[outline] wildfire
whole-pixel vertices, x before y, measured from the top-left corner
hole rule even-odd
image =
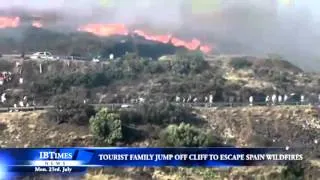
[[[130,32],[143,37],[147,40],[154,41],[162,43],[169,43],[177,47],[184,47],[190,50],[194,50],[198,49],[205,53],[208,53],[212,51],[212,47],[207,45],[203,45],[199,40],[194,38],[190,41],[186,41],[173,36],[170,34],[165,34],[161,35],[148,33],[142,30],[138,29],[131,31],[123,24],[88,24],[78,28],[78,31],[88,32],[98,36],[102,36],[123,35],[129,35]],[[0,29],[5,28],[14,28],[20,26],[20,17],[10,17],[0,16]],[[42,28],[43,26],[42,22],[38,20],[34,20],[32,23],[32,27]]]
[[[169,34],[165,35],[161,35],[151,34],[146,32],[142,30],[133,30],[132,32],[137,35],[144,37],[145,39],[162,43],[170,43],[173,45],[177,47],[184,47],[190,50],[195,50],[199,48],[201,51],[205,53],[209,53],[212,49],[210,46],[206,45],[201,45],[201,42],[197,39],[193,38],[190,42],[174,37]],[[128,35],[129,33],[129,29],[123,24],[89,24],[77,29],[80,31],[88,32],[99,36],[124,35]]]
[[[20,24],[20,18],[18,17],[8,17],[0,16],[0,29],[5,28],[14,28],[19,26]]]
[[[129,32],[125,25],[121,24],[110,24],[106,25],[96,24],[89,24],[84,26],[83,26],[78,29],[78,31],[82,31],[87,32],[100,36],[104,36],[119,35],[128,35],[129,33]]]
[[[202,45],[201,47],[200,45],[200,49],[203,53],[207,53],[206,54],[212,51],[212,48],[210,46],[206,45]]]
[[[134,30],[133,32],[138,35],[143,37],[147,40],[148,40],[164,43],[169,43],[172,37],[171,35],[152,35],[148,34],[141,30]]]
[[[41,22],[39,21],[33,21],[32,24],[32,26],[38,28],[42,28],[43,26]]]

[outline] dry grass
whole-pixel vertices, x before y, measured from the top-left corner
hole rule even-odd
[[[201,108],[197,112],[209,122],[209,126],[217,132],[224,132],[226,139],[233,138],[238,146],[249,146],[251,142],[250,135],[253,133],[266,133],[268,129],[278,136],[279,140],[284,141],[289,140],[293,143],[301,142],[312,143],[314,137],[320,137],[320,123],[318,115],[314,109],[308,106],[301,106],[297,107],[287,106],[277,107],[249,107],[227,108],[218,109],[216,108]],[[92,146],[93,144],[87,127],[81,127],[68,124],[57,125],[47,121],[45,117],[45,111],[36,111],[33,112],[0,113],[0,145],[3,147],[36,147],[53,146],[57,147],[88,146]],[[102,171],[98,170],[92,170],[83,178],[89,180],[130,179],[155,179],[164,180],[205,179],[253,179],[259,178],[266,179],[279,179],[283,167],[245,167],[241,168],[223,169],[199,168],[170,168],[143,168],[113,168]],[[317,172],[319,169],[319,165],[312,170]],[[313,164],[319,164],[319,161],[312,160]],[[308,132],[312,133],[311,136]]]
[[[87,127],[75,126],[67,124],[63,124],[59,125],[53,123],[46,120],[44,111],[36,111],[32,112],[24,112],[4,113],[0,113],[0,122],[2,126],[0,144],[3,147],[32,147],[55,146],[61,146],[66,147],[71,146],[86,146],[90,145],[90,138]]]
[[[200,109],[200,115],[206,117],[212,129],[225,136],[225,138],[232,137],[237,141],[236,145],[243,146],[250,145],[248,137],[254,133],[267,137],[272,141],[274,137],[278,141],[282,141],[283,143],[294,144],[294,143],[299,144],[299,141],[312,145],[316,137],[320,137],[320,121],[319,116],[316,110],[309,106],[301,106],[297,107],[293,106],[278,106],[276,107],[248,107],[226,108],[213,110],[204,108]]]

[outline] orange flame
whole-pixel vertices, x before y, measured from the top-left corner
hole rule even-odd
[[[212,51],[212,47],[207,45],[203,45],[199,40],[194,38],[190,42],[174,37],[169,34],[161,35],[151,34],[141,30],[134,30],[133,33],[143,37],[147,40],[154,41],[162,43],[170,43],[176,47],[181,46],[186,48],[190,50],[194,50],[198,49],[204,53],[208,53]],[[88,24],[78,28],[78,31],[88,32],[98,36],[102,36],[123,35],[129,35],[129,29],[123,24]],[[20,24],[20,17],[10,17],[0,16],[0,29],[5,28],[17,28]],[[39,20],[35,20],[31,23],[33,27],[42,28],[43,24]]]
[[[206,54],[211,52],[212,50],[213,49],[209,46],[207,45],[204,45],[200,46],[200,51],[202,51],[203,53],[207,53]]]
[[[43,26],[43,24],[39,21],[33,21],[32,24],[32,26],[38,28],[42,28]]]
[[[190,50],[196,50],[200,45],[201,44],[199,40],[195,39],[194,40],[193,38],[191,42],[187,42],[183,40],[173,37],[171,40],[171,43],[175,46],[181,46],[186,48]]]
[[[141,30],[134,30],[133,32],[138,35],[143,37],[147,40],[156,41],[156,42],[165,43],[169,43],[172,37],[171,35],[150,35]]]
[[[175,37],[172,37],[172,35],[159,35],[149,34],[141,30],[134,30],[133,33],[140,36],[144,37],[145,39],[162,43],[170,43],[176,47],[181,46],[186,48],[190,50],[195,50],[199,48],[202,52],[207,53],[211,52],[212,48],[210,46],[206,45],[201,45],[201,42],[197,39],[193,39],[189,42],[183,40]],[[95,35],[101,36],[122,35],[128,35],[129,33],[129,29],[123,24],[89,24],[78,28],[80,29],[77,30],[91,33]]]
[[[129,31],[128,30],[125,26],[126,25],[120,24],[111,24],[107,25],[95,24],[88,24],[84,26],[83,26],[78,29],[79,31],[83,31],[91,33],[95,35],[102,36],[120,35],[128,35]]]
[[[14,28],[19,26],[20,24],[20,18],[18,17],[8,17],[0,16],[0,29],[7,28]]]

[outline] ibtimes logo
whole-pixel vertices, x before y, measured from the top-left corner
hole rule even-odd
[[[72,159],[72,155],[74,154],[70,153],[63,153],[53,152],[49,152],[45,151],[47,152],[40,152],[39,156],[41,160],[70,160]]]
[[[73,170],[73,168],[68,166],[77,166],[81,165],[81,161],[72,160],[72,157],[73,153],[67,153],[69,152],[64,153],[56,152],[42,151],[44,152],[39,152],[39,160],[35,160],[31,162],[31,165],[34,166],[34,172],[46,172],[65,173],[71,173]]]

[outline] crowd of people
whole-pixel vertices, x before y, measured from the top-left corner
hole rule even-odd
[[[294,93],[293,93],[289,95],[285,94],[284,95],[278,94],[280,95],[275,94],[271,95],[272,96],[268,95],[265,98],[265,104],[268,105],[278,105],[291,103],[304,105],[303,104],[309,103],[311,102],[307,102],[305,98],[305,95],[301,94],[299,98],[300,99],[295,98],[292,100],[290,100],[292,96],[293,97],[297,97],[298,96]],[[255,101],[253,96],[250,96],[249,98],[249,102],[250,106],[254,105]],[[318,96],[318,103],[320,103],[320,93]],[[289,103],[288,100],[289,100],[291,101]]]
[[[11,72],[3,71],[5,72],[0,72],[0,85],[4,85],[3,84],[12,80],[12,73]]]
[[[175,96],[174,102],[179,103],[186,104],[204,104],[208,106],[213,106],[216,104],[224,104],[232,106],[237,104],[240,105],[245,105],[249,104],[250,106],[257,105],[281,105],[285,104],[290,105],[300,105],[312,103],[320,103],[320,93],[318,96],[316,101],[315,99],[308,96],[307,95],[308,99],[304,94],[299,94],[293,93],[289,94],[285,94],[259,95],[250,95],[248,99],[248,101],[239,101],[235,102],[235,98],[234,96],[230,96],[228,101],[215,101],[213,95],[210,95],[202,97],[193,97],[190,95],[186,97]]]

